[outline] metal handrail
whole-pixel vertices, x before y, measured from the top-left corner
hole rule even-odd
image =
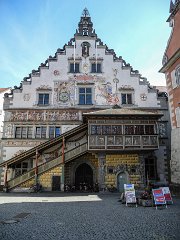
[[[8,188],[11,189],[35,177],[35,172],[36,168],[32,168],[32,169],[25,173],[15,178],[8,181]],[[65,163],[70,161],[85,153],[87,150],[87,142],[86,142],[66,152],[65,153]],[[62,164],[62,154],[56,158],[42,164],[38,166],[38,175],[39,175],[57,166]]]
[[[22,161],[28,157],[31,157],[35,155],[37,150],[39,151],[43,151],[44,150],[48,147],[50,147],[59,142],[60,141],[62,141],[63,137],[68,137],[81,130],[84,130],[87,126],[87,124],[83,124],[79,126],[72,129],[57,137],[46,141],[47,142],[42,143],[37,146],[30,149],[25,152],[22,153],[16,156],[15,156],[8,160],[1,163],[0,162],[0,167],[3,167],[7,165],[10,165],[16,162],[17,161]]]

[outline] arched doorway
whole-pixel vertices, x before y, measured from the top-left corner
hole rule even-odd
[[[80,165],[79,165],[76,170],[75,173],[75,184],[78,189],[80,185],[80,183],[87,183],[85,184],[93,186],[93,171],[92,169],[88,164],[84,163]]]
[[[117,187],[118,191],[122,193],[124,190],[124,184],[127,184],[128,182],[128,176],[126,172],[120,172],[117,176]]]

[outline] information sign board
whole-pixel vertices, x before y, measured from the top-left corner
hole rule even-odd
[[[166,205],[166,201],[162,190],[161,188],[157,189],[152,189],[154,200],[156,207],[157,209],[157,205]]]
[[[166,202],[171,203],[173,203],[172,197],[170,192],[169,187],[161,187],[162,190],[165,198]]]
[[[136,203],[136,198],[135,193],[134,184],[124,184],[125,195],[126,203],[126,207],[128,203]]]
[[[134,184],[124,184],[124,187],[125,191],[130,191],[134,190]]]

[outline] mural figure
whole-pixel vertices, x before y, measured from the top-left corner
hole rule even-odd
[[[112,93],[112,84],[109,82],[105,83],[107,84],[100,84],[98,85],[98,89],[100,92],[100,96],[105,98],[106,99],[106,103],[113,105],[118,103],[119,101],[119,99],[117,95]]]

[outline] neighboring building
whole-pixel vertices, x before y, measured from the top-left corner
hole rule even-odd
[[[44,189],[49,190],[63,189],[64,183],[68,183],[79,188],[81,183],[85,182],[91,186],[97,182],[101,189],[113,186],[122,192],[124,183],[130,182],[139,187],[146,184],[148,179],[154,182],[168,183],[168,158],[169,153],[168,142],[168,118],[167,97],[165,93],[160,94],[155,87],[150,86],[149,82],[120,57],[117,57],[113,49],[109,49],[96,34],[87,9],[84,10],[74,37],[62,49],[58,49],[54,56],[51,56],[27,77],[26,76],[19,87],[15,87],[11,94],[6,94],[4,103],[5,119],[3,137],[3,149],[4,163],[0,165],[6,167],[4,176],[5,184],[11,189],[17,186],[30,186],[38,178]]]
[[[180,143],[179,145],[180,139],[180,1],[176,0],[174,4],[171,0],[170,7],[170,15],[167,21],[172,29],[172,31],[169,39],[167,45],[164,55],[163,60],[163,66],[160,70],[160,72],[165,73],[168,92],[169,98],[169,104],[171,120],[171,126],[172,128],[171,135],[171,179],[172,183],[180,184]]]
[[[4,98],[4,94],[6,93],[10,93],[11,89],[9,88],[0,88],[0,164],[3,160],[2,157],[2,153],[1,149],[2,151],[1,141],[3,133],[3,129],[4,115],[3,106]],[[2,171],[0,168],[0,178],[1,178],[1,175]],[[0,184],[1,182],[1,180],[4,180],[2,179],[0,179]]]

